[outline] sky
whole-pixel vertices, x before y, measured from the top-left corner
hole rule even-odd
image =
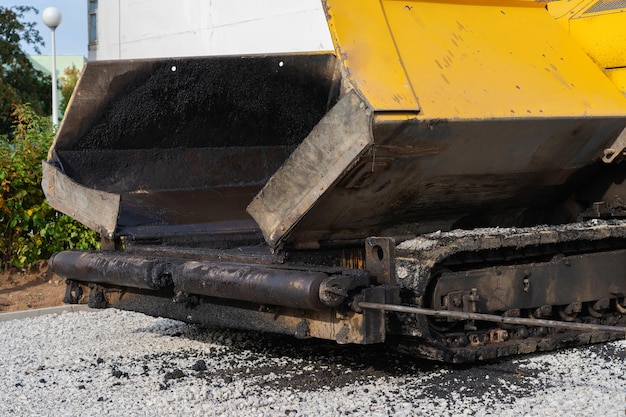
[[[39,10],[38,14],[31,13],[25,16],[25,20],[37,23],[37,28],[45,42],[45,46],[40,48],[41,54],[46,55],[51,55],[51,30],[41,21],[41,15],[44,9],[51,6],[57,7],[61,11],[62,17],[61,25],[56,28],[56,51],[57,55],[82,55],[87,58],[88,50],[87,19],[87,0],[0,0],[0,6],[8,7],[21,5],[26,6],[32,6]],[[30,45],[21,45],[27,54],[36,54]]]

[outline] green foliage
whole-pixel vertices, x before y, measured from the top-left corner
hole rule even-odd
[[[46,156],[54,135],[54,129],[49,118],[40,116],[28,105],[17,106],[12,115],[16,121],[11,142],[6,136],[0,138],[0,244],[1,268],[5,269],[10,266],[23,267],[31,264],[38,260],[48,258],[55,252],[71,248],[86,249],[99,247],[98,238],[96,234],[67,216],[57,212],[46,203],[41,186],[42,169],[41,162]]]
[[[64,114],[69,103],[71,96],[80,76],[80,72],[73,63],[72,66],[65,69],[63,74],[59,79],[61,87],[61,95],[62,97],[60,103],[61,113]]]
[[[31,107],[39,114],[51,114],[51,80],[40,71],[34,68],[27,55],[21,48],[20,42],[32,45],[39,54],[39,47],[44,44],[41,36],[35,27],[35,23],[24,21],[26,13],[32,11],[38,14],[38,10],[30,6],[0,6],[0,135],[12,136],[12,127],[13,121],[11,117],[13,106],[26,103],[31,103]]]

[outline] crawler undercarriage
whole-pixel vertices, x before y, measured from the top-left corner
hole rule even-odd
[[[623,338],[626,331],[626,221],[592,221],[561,226],[522,228],[494,228],[432,233],[397,244],[386,238],[369,238],[362,248],[325,250],[323,257],[309,251],[277,255],[250,246],[227,250],[173,249],[167,245],[129,244],[124,254],[108,253],[63,252],[52,259],[52,270],[70,279],[66,302],[88,301],[92,307],[113,307],[172,317],[186,321],[291,334],[297,337],[319,337],[333,339],[340,343],[374,343],[386,341],[406,353],[457,363],[556,349]],[[535,321],[525,325],[493,322],[495,317],[531,319]],[[492,321],[464,319],[463,313],[490,315]],[[411,312],[410,306],[432,310],[435,317]],[[366,265],[368,270],[345,267],[347,262]],[[409,312],[385,311],[397,306],[409,306]],[[437,317],[440,312],[451,312],[459,317]],[[580,327],[558,328],[553,321]],[[291,280],[293,289],[284,288],[283,280]],[[599,277],[589,286],[588,275]],[[374,304],[374,308],[363,308],[364,303]]]

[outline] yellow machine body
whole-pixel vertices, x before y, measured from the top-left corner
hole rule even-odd
[[[579,1],[560,1],[547,3],[548,10],[565,29],[569,35],[592,59],[618,87],[626,95],[626,30],[626,2],[619,0],[581,0]]]
[[[577,37],[570,37],[546,10],[545,3],[521,1],[408,1],[385,0],[357,2],[328,1],[329,21],[336,47],[349,79],[376,111],[420,111],[420,117],[455,119],[516,118],[611,115],[624,115],[623,99],[585,52],[578,43]],[[608,37],[603,40],[603,48],[612,43],[614,38]],[[615,32],[622,29],[608,22]]]

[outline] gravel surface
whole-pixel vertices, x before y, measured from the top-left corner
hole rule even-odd
[[[476,415],[521,416],[570,415],[575,416],[626,416],[626,341],[461,368],[410,359],[377,347],[347,347],[321,341],[301,341],[286,337],[216,329],[205,329],[172,320],[113,310],[77,312],[0,322],[0,416],[177,416],[231,415],[252,416],[338,416],[342,415],[395,416],[433,415],[450,416]]]

